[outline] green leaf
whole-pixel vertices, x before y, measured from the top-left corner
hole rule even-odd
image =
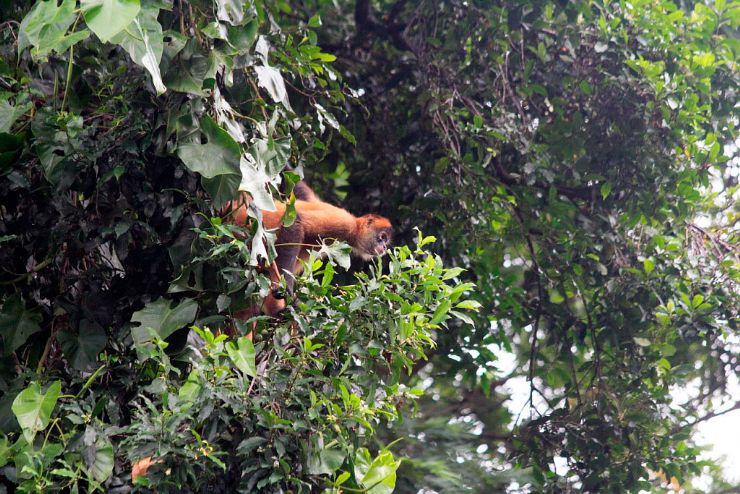
[[[430,322],[430,324],[436,325],[447,319],[450,315],[448,313],[452,305],[452,301],[448,298],[444,298],[435,311]]]
[[[198,308],[197,303],[191,299],[185,299],[175,307],[171,308],[169,300],[162,298],[148,304],[141,310],[134,313],[131,318],[131,323],[138,323],[138,326],[132,327],[131,332],[137,351],[147,343],[151,338],[150,330],[153,330],[159,339],[164,339],[177,330],[190,324],[195,318]]]
[[[204,115],[200,123],[200,128],[207,138],[207,144],[192,143],[180,144],[177,149],[178,156],[189,169],[200,174],[207,179],[226,174],[238,174],[240,169],[240,148],[237,142],[209,116]]]
[[[559,304],[565,301],[565,297],[557,290],[553,289],[549,291],[549,299],[551,303],[555,304]]]
[[[453,268],[451,268],[446,270],[442,278],[444,280],[448,280],[454,278],[458,276],[463,272],[465,271],[465,269],[457,267]]]
[[[12,410],[23,432],[23,436],[28,443],[31,444],[36,433],[45,429],[49,423],[53,411],[61,391],[61,381],[54,381],[47,389],[45,393],[41,393],[41,389],[39,383],[35,382],[31,382],[28,387],[19,393],[14,400],[12,406]]]
[[[56,186],[66,175],[68,179],[74,170],[74,162],[69,159],[80,145],[78,138],[83,129],[83,120],[81,116],[70,113],[58,116],[47,110],[41,110],[32,121],[32,129],[35,139],[34,149],[40,160],[46,179]]]
[[[664,357],[668,357],[673,356],[676,352],[676,347],[670,344],[666,343],[660,346],[660,352]]]
[[[694,309],[698,308],[704,301],[704,296],[700,294],[697,294],[692,298],[691,303],[691,307]]]
[[[211,197],[214,207],[219,208],[236,197],[241,177],[237,174],[223,174],[210,179],[202,178],[201,182],[203,187]]]
[[[252,341],[246,337],[242,337],[237,340],[237,346],[232,342],[226,343],[226,349],[229,356],[238,369],[246,375],[252,377],[256,376],[255,350]]]
[[[655,265],[654,261],[650,258],[646,258],[643,262],[643,264],[644,272],[647,274],[651,273],[654,269]]]
[[[590,84],[586,80],[582,80],[579,84],[579,87],[582,92],[586,95],[591,95],[593,91],[593,90]]]
[[[316,14],[315,14],[309,19],[308,26],[312,28],[316,28],[321,27],[322,23],[320,15],[318,13]]]
[[[208,57],[202,50],[195,38],[189,38],[185,46],[171,63],[164,79],[165,86],[170,89],[181,92],[196,94],[203,94],[203,84],[209,70],[209,61]]]
[[[26,102],[17,104],[14,106],[7,101],[0,101],[0,133],[4,133],[9,132],[12,126],[18,118],[26,114],[34,105],[30,102]]]
[[[14,293],[4,302],[0,316],[0,340],[2,343],[3,355],[9,355],[26,342],[30,336],[40,330],[41,315],[38,311],[27,309],[20,293]]]
[[[350,254],[352,249],[349,245],[343,242],[336,241],[331,244],[323,244],[320,249],[319,253],[326,256],[331,261],[337,264],[346,270],[349,270],[351,263]]]
[[[609,196],[612,189],[612,186],[610,182],[604,182],[601,186],[600,188],[600,192],[603,200],[606,200],[608,196]]]
[[[335,272],[332,264],[327,262],[321,283],[321,287],[328,287],[333,279]]]
[[[140,0],[81,0],[81,8],[86,22],[89,28],[104,42],[108,41],[131,23],[140,11]]]
[[[5,466],[13,453],[12,447],[9,443],[8,438],[3,434],[0,438],[0,467]]]
[[[63,52],[76,43],[90,35],[86,29],[66,36],[68,28],[74,23],[77,16],[75,12],[76,0],[63,0],[61,5],[57,5],[57,0],[38,0],[31,11],[27,15],[20,24],[19,33],[18,50],[20,54],[26,47],[33,46],[32,55],[35,60],[44,59],[51,51]]]
[[[368,494],[392,494],[395,488],[396,478],[396,472],[401,462],[395,460],[391,452],[387,450],[381,450],[376,458],[372,459],[369,452],[366,448],[358,449],[355,457],[354,468],[355,477]]]
[[[244,16],[244,12],[245,0],[215,0],[215,2],[217,9],[216,13],[219,20],[226,21],[234,25],[241,24]]]
[[[112,475],[114,464],[114,453],[112,444],[108,438],[99,436],[94,444],[88,447],[88,451],[84,456],[88,474],[96,483],[101,484],[107,480]]]
[[[14,135],[0,132],[0,174],[4,174],[4,171],[15,164],[24,147],[24,139]],[[1,113],[0,113],[0,122],[3,118]],[[0,105],[0,112],[2,111],[2,105]],[[7,237],[6,235],[1,238]],[[8,124],[12,126],[12,123]]]
[[[314,475],[330,475],[340,468],[344,462],[346,455],[343,451],[336,449],[321,449],[317,451],[312,450],[308,456],[307,461],[307,469],[309,474]]]
[[[137,16],[129,23],[127,27],[110,38],[111,42],[119,45],[128,52],[134,62],[143,67],[150,73],[155,90],[158,96],[167,90],[162,80],[159,65],[162,57],[164,45],[162,28],[157,19],[159,11],[159,7],[147,5],[141,9]]]
[[[89,368],[97,362],[99,353],[105,348],[107,341],[107,336],[105,331],[99,324],[84,318],[80,323],[79,327],[79,331],[76,335],[71,331],[65,331],[57,333],[57,338],[61,346],[67,361],[76,369],[81,370],[85,370]]]
[[[245,25],[241,26],[227,27],[228,37],[228,42],[241,53],[246,53],[250,50],[257,38],[259,22],[253,19]]]
[[[649,347],[651,344],[650,340],[640,337],[634,337],[633,339],[637,345],[641,346],[642,347]]]
[[[481,305],[478,301],[472,300],[464,300],[456,305],[455,307],[461,309],[467,309],[476,311],[480,309]]]
[[[254,68],[257,74],[259,86],[267,90],[274,102],[283,103],[287,110],[291,110],[284,81],[278,69],[270,66],[255,66]]]
[[[269,191],[269,184],[275,183],[274,177],[270,177],[266,172],[264,160],[255,160],[251,154],[248,153],[241,157],[240,163],[241,180],[237,190],[249,192],[256,207],[265,211],[276,211],[277,209],[273,197]]]

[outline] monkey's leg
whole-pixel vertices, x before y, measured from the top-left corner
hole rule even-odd
[[[302,248],[304,232],[300,214],[299,214],[294,223],[290,226],[286,228],[281,228],[278,232],[275,248],[277,252],[277,259],[274,261],[277,266],[277,273],[270,272],[270,277],[272,284],[272,295],[278,299],[284,299],[286,294],[281,290],[279,285],[281,276],[285,277],[285,290],[288,294],[292,294],[295,281],[295,265]]]

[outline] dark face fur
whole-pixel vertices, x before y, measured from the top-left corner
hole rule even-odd
[[[389,220],[383,217],[375,215],[365,215],[359,219],[359,230],[356,244],[354,247],[353,252],[364,260],[369,260],[376,256],[383,255],[388,248],[389,250],[392,240],[392,226]]]

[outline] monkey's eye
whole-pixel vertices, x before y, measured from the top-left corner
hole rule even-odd
[[[378,241],[386,243],[388,239],[388,237],[386,233],[382,233],[378,235]]]

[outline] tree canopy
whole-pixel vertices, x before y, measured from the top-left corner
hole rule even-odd
[[[698,476],[717,493],[729,487],[717,465],[703,458],[692,434],[699,423],[740,408],[737,390],[740,257],[738,238],[738,2],[446,0],[442,2],[393,0],[40,0],[0,3],[0,490],[23,492],[208,492],[663,492],[667,485],[699,493]],[[263,228],[260,212],[286,202],[285,225],[295,220],[293,187],[303,177],[323,198],[358,214],[373,212],[390,218],[395,227],[393,252],[365,266],[350,260],[348,246],[327,240],[297,281],[293,304],[279,320],[261,316],[245,322],[232,316],[267,295],[271,281],[259,266],[275,257],[275,234]],[[250,225],[232,225],[221,208],[242,191],[251,194]],[[516,393],[526,396],[520,409],[510,406]]]

